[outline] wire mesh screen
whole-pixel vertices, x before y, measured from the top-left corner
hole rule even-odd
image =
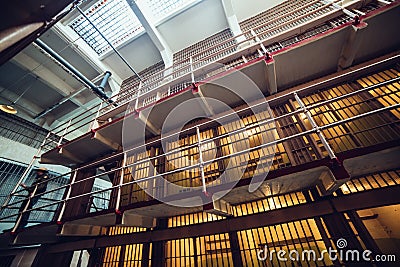
[[[165,17],[188,4],[189,4],[195,1],[196,0],[166,0],[162,1],[156,0],[145,0],[144,2],[149,8],[152,14],[155,19],[161,19]]]
[[[39,148],[41,142],[46,138],[47,132],[45,129],[16,116],[8,115],[3,112],[0,115],[1,124],[0,125],[0,135],[8,139],[30,146],[34,148]]]
[[[144,31],[143,27],[136,16],[131,9],[126,1],[112,0],[101,0],[94,3],[94,4],[84,11],[86,15],[90,20],[112,44],[116,47],[136,35]],[[90,22],[80,15],[68,25],[99,55],[100,55],[112,48],[107,43],[90,23]]]

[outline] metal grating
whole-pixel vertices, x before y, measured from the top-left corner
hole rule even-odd
[[[300,220],[291,220],[273,224],[265,220],[265,226],[254,228],[244,228],[243,230],[192,237],[188,233],[177,239],[165,241],[162,253],[152,255],[152,246],[157,247],[157,242],[116,246],[104,248],[102,254],[102,266],[141,266],[139,261],[146,262],[152,260],[163,263],[163,266],[334,266],[344,266],[345,262],[341,258],[332,259],[322,252],[328,248],[337,249],[337,240],[342,237],[349,242],[349,246],[360,249],[368,246],[365,233],[360,225],[360,218],[353,212],[344,212],[314,217],[306,217]],[[272,210],[314,202],[319,199],[311,190],[276,196],[272,196],[246,203],[233,206],[233,217],[241,217],[259,213],[267,213]],[[399,170],[391,170],[354,178],[341,187],[344,194],[350,194],[399,184]],[[180,227],[189,225],[205,223],[223,219],[203,212],[183,215],[168,218],[168,228]],[[273,250],[297,251],[301,257],[302,252],[308,250],[314,251],[316,260],[305,258],[298,261],[282,261],[277,258],[277,254],[272,254]],[[109,235],[123,235],[145,231],[145,228],[131,227],[116,227],[109,228]],[[266,256],[266,253],[259,253],[260,250],[272,252],[264,259],[259,259],[258,256]],[[333,197],[338,197],[337,193]]]
[[[47,130],[41,127],[27,121],[14,115],[9,115],[3,112],[0,116],[1,123],[0,126],[0,136],[4,137],[11,140],[33,147],[34,148],[39,148],[40,145],[45,138],[47,134]]]
[[[5,201],[7,197],[11,192],[16,183],[21,176],[26,168],[25,166],[18,164],[11,163],[9,160],[5,159],[2,158],[0,164],[0,186],[1,190],[0,199],[0,205],[2,205]]]
[[[144,29],[140,22],[126,1],[112,0],[99,0],[83,12],[90,20],[113,45],[117,47],[128,40],[144,31]],[[100,55],[106,52],[111,48],[90,23],[90,22],[80,15],[68,25],[99,55]]]
[[[158,20],[161,20],[171,14],[192,3],[196,1],[197,0],[166,0],[162,1],[156,0],[144,0],[145,3],[151,12],[154,18]]]
[[[398,170],[393,170],[385,172],[380,172],[352,179],[346,183],[341,186],[341,191],[342,189],[343,194],[351,194],[360,192],[365,191],[392,186],[400,185],[400,170],[396,169]]]

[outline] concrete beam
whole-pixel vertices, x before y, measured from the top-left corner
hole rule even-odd
[[[106,64],[100,60],[98,55],[92,50],[88,44],[69,27],[62,24],[62,23],[58,23],[51,29],[67,44],[71,44],[70,47],[80,55],[87,62],[96,70],[100,73],[104,73],[106,71],[112,71],[111,67]],[[112,91],[112,95],[117,94],[123,81],[117,74],[113,72],[111,77],[109,78],[108,82]]]
[[[81,157],[74,155],[76,154],[69,151],[64,148],[60,148],[59,150],[59,154],[63,154],[62,155],[77,163],[84,163],[85,161],[86,160],[79,158]]]
[[[277,93],[277,82],[276,71],[275,62],[272,58],[267,60],[266,61],[266,73],[268,88],[271,95]]]
[[[197,85],[196,88],[193,90],[192,91],[195,96],[200,100],[199,103],[201,106],[203,110],[206,114],[208,116],[214,116],[215,114],[212,107],[209,104],[204,97],[204,96],[201,90]]]
[[[146,119],[140,111],[137,119],[144,124],[149,131],[153,134],[156,135],[160,135],[161,133],[161,129],[158,129],[149,119],[149,118]]]
[[[119,150],[120,146],[119,144],[105,137],[98,132],[95,132],[93,136],[93,138],[94,138],[103,144],[116,151]]]
[[[221,0],[227,22],[234,36],[237,36],[236,40],[239,42],[245,41],[246,38],[243,36],[238,36],[242,34],[242,30],[241,29],[236,15],[233,7],[232,0]]]
[[[127,2],[139,20],[152,41],[159,51],[164,62],[166,68],[172,66],[173,62],[173,54],[168,44],[165,40],[161,35],[149,18],[151,17],[150,12],[145,9],[147,8],[143,5],[139,6],[137,2],[133,0],[127,0]]]
[[[367,24],[363,22],[360,23],[356,25],[353,25],[347,38],[344,44],[343,45],[340,57],[338,63],[338,71],[345,69],[351,66],[352,65],[356,54],[362,41],[363,41],[360,33],[363,29],[367,27]]]
[[[41,64],[29,56],[22,52],[15,56],[12,60],[14,62],[21,67],[27,70],[37,76],[40,80],[44,82],[48,85],[53,88],[64,97],[69,95],[75,92],[76,90],[59,77],[53,72],[47,68],[42,65],[40,68],[36,68]],[[73,97],[70,101],[79,106],[83,106],[85,100],[79,100]]]

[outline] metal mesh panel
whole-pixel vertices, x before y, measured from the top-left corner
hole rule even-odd
[[[0,125],[0,135],[11,140],[30,146],[34,148],[38,148],[46,136],[48,132],[43,128],[38,126],[25,120],[13,115],[8,115],[2,112],[0,115],[1,124]]]
[[[160,20],[177,10],[186,5],[196,1],[197,0],[166,0],[162,1],[156,0],[145,0],[145,3],[151,12],[154,18],[158,20]]]

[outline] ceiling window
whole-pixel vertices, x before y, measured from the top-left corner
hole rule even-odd
[[[86,15],[108,40],[115,47],[117,47],[145,30],[134,13],[127,3],[126,1],[116,0],[101,0],[96,2],[84,11]],[[85,18],[81,14],[77,18],[72,21],[69,25],[77,34],[81,36],[90,47],[99,55],[101,55],[110,50],[111,48],[108,44]]]
[[[170,15],[174,13],[179,11],[184,8],[195,2],[198,2],[198,0],[166,0],[162,1],[158,0],[142,0],[143,3],[144,1],[144,5],[147,5],[153,16],[156,20],[161,20]]]

